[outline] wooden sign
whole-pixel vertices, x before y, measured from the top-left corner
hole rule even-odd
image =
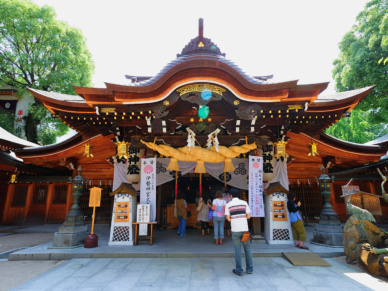
[[[128,222],[129,220],[129,202],[117,202],[116,205],[115,222]]]
[[[273,208],[273,221],[287,221],[287,217],[286,206],[285,201],[273,201],[272,210]]]
[[[90,189],[90,194],[89,207],[100,207],[101,199],[101,194],[102,188],[94,187]]]

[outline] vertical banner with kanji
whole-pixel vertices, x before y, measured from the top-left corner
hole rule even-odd
[[[141,159],[141,172],[140,195],[140,204],[151,204],[151,217],[152,221],[156,221],[156,158],[149,158],[147,159]]]
[[[253,156],[249,156],[249,208],[250,206],[251,217],[265,217],[264,211],[263,194],[263,157]]]

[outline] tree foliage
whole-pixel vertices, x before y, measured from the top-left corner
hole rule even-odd
[[[334,125],[327,129],[325,133],[338,138],[344,140],[356,143],[365,143],[388,133],[388,129],[382,124],[378,124],[372,125],[368,120],[371,113],[358,110],[353,110],[349,118],[344,117]]]
[[[334,62],[333,77],[338,91],[344,91],[351,90],[373,85],[377,86],[357,107],[358,110],[367,111],[368,122],[373,124],[388,123],[388,89],[387,68],[382,63],[378,64],[381,59],[388,56],[388,0],[373,0],[366,4],[365,9],[356,17],[356,23],[350,31],[346,33],[339,45],[340,51],[340,55]]]
[[[8,85],[18,88],[18,95],[28,94],[26,88],[33,88],[70,94],[76,94],[71,86],[91,86],[91,80],[94,70],[94,66],[91,55],[86,46],[86,40],[80,30],[69,26],[66,22],[57,20],[55,10],[48,6],[40,7],[29,0],[0,0],[0,85]],[[26,119],[26,135],[28,140],[45,144],[55,142],[56,136],[62,135],[68,131],[68,127],[58,120],[52,118],[48,111],[36,100],[32,106]]]

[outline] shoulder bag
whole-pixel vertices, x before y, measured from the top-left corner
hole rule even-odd
[[[244,232],[243,236],[241,240],[243,242],[247,242],[250,238],[250,232]]]
[[[204,203],[202,200],[196,209],[197,212],[200,212]]]

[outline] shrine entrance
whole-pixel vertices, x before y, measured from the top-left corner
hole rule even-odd
[[[200,223],[197,219],[198,213],[196,210],[200,195],[199,188],[200,190],[200,183],[199,174],[189,173],[178,178],[178,191],[185,193],[185,198],[192,215],[186,220],[186,227],[200,229]],[[161,193],[163,212],[162,225],[164,228],[171,229],[177,228],[179,224],[179,220],[173,216],[174,211],[175,181],[171,181],[159,186],[161,187]],[[202,174],[202,194],[204,198],[206,197],[212,201],[215,197],[216,191],[220,190],[224,187],[224,183],[208,174]],[[244,198],[247,199],[247,191],[241,189]],[[212,221],[209,221],[210,225],[212,226]],[[232,186],[228,186],[229,190]]]

